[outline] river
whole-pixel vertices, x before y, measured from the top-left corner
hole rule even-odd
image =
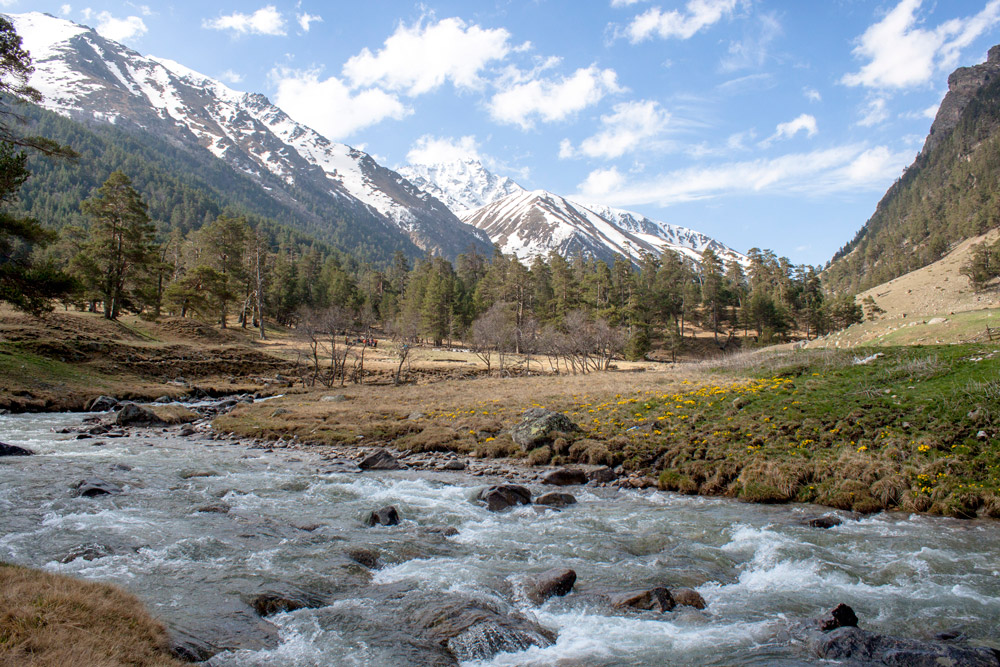
[[[456,472],[341,473],[309,451],[249,449],[238,444],[176,435],[176,429],[135,431],[130,437],[79,439],[55,431],[80,425],[82,414],[0,415],[0,441],[33,449],[37,456],[0,458],[0,560],[121,585],[144,600],[154,615],[193,634],[226,636],[237,649],[215,655],[210,665],[426,665],[430,655],[400,620],[408,609],[449,596],[463,596],[522,613],[559,634],[553,646],[493,656],[488,665],[795,665],[815,662],[805,646],[789,638],[789,622],[821,614],[841,602],[851,605],[867,630],[924,638],[958,628],[971,640],[995,641],[1000,604],[1000,522],[955,520],[903,514],[879,514],[825,530],[803,526],[802,519],[826,512],[816,506],[762,506],[649,491],[572,487],[578,503],[558,512],[525,507],[496,515],[470,500],[483,479]],[[270,616],[277,641],[259,642],[259,624],[242,601],[248,593],[289,583],[325,592],[327,605]],[[599,594],[658,585],[695,587],[709,604],[704,611],[686,607],[667,613],[613,611]],[[571,594],[536,606],[526,602],[519,584],[524,577],[557,566],[575,569],[578,583]],[[122,494],[87,498],[73,497],[70,486],[92,476],[119,484]],[[399,526],[366,528],[361,521],[366,512],[393,503],[403,519]],[[344,555],[352,546],[377,549],[382,567],[370,572]],[[59,562],[81,545],[96,545],[92,558]],[[451,526],[457,535],[427,529]]]

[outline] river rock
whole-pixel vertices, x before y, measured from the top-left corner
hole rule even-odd
[[[526,594],[531,601],[536,604],[541,604],[550,597],[557,596],[564,596],[571,591],[576,579],[576,574],[574,570],[567,568],[554,568],[529,579],[526,585]]]
[[[133,403],[125,403],[116,416],[115,423],[119,426],[160,426],[166,424],[151,409],[140,406]]]
[[[397,470],[403,468],[403,465],[399,463],[394,456],[384,449],[380,448],[363,459],[358,465],[363,470]]]
[[[188,437],[193,435],[196,433],[196,429],[188,425],[186,425],[180,429],[178,435],[182,437]]]
[[[834,515],[825,515],[823,516],[811,518],[804,521],[805,525],[816,528],[827,529],[841,525],[844,522],[840,518]]]
[[[11,456],[29,456],[34,454],[34,452],[25,448],[0,442],[0,457]]]
[[[646,590],[639,590],[620,593],[611,596],[610,600],[612,608],[623,609],[629,608],[641,610],[649,610],[663,612],[671,611],[677,604],[668,589],[664,587],[657,587]]]
[[[534,503],[537,505],[544,505],[556,507],[565,507],[577,502],[575,497],[571,494],[560,492],[550,492],[535,498]]]
[[[400,521],[398,513],[395,506],[387,506],[368,513],[364,521],[365,525],[372,527],[377,525],[390,526],[398,525]]]
[[[828,632],[817,633],[811,638],[810,645],[818,657],[825,660],[845,661],[849,664],[882,665],[895,665],[909,667],[938,667],[945,665],[968,667],[997,667],[1000,663],[996,653],[992,649],[965,647],[939,642],[900,638],[878,634],[855,627],[840,627]]]
[[[689,588],[680,588],[671,590],[671,594],[677,606],[689,606],[701,610],[705,609],[707,604],[702,596],[696,590]]]
[[[278,613],[292,611],[305,608],[317,608],[325,606],[326,602],[320,595],[289,586],[279,591],[273,590],[267,590],[247,597],[246,601],[260,617],[266,617]]]
[[[345,554],[352,560],[370,569],[374,569],[378,567],[380,553],[375,549],[363,547],[353,547],[345,550]]]
[[[452,459],[444,462],[440,467],[442,470],[457,471],[461,471],[466,469],[466,465],[463,461],[456,459]]]
[[[603,483],[609,483],[615,480],[617,476],[613,470],[607,466],[604,466],[587,472],[588,481],[600,484]]]
[[[78,482],[71,487],[75,490],[74,495],[82,497],[93,497],[103,495],[121,494],[122,490],[119,486],[98,478],[90,478]]]
[[[210,513],[227,514],[231,510],[231,506],[223,502],[219,502],[201,506],[196,509],[196,512],[201,513]]]
[[[551,471],[545,474],[540,481],[542,484],[559,486],[580,485],[586,484],[589,481],[586,474],[583,470],[566,468],[560,468]]]
[[[356,464],[352,462],[340,460],[327,462],[321,473],[326,474],[353,473],[361,473],[362,469]]]
[[[112,549],[104,545],[92,543],[77,546],[70,551],[59,560],[60,563],[65,564],[72,562],[75,560],[80,559],[87,561],[91,561],[113,554]]]
[[[483,601],[459,599],[448,597],[426,606],[410,616],[410,623],[422,631],[424,635],[443,646],[460,662],[489,660],[499,653],[523,651],[534,646],[545,648],[551,646],[556,638],[555,633],[514,612],[504,613]]]
[[[552,441],[557,432],[570,433],[577,432],[581,429],[564,414],[543,408],[532,408],[523,412],[521,421],[510,429],[510,434],[514,442],[527,450],[539,447]]]
[[[479,492],[477,499],[485,503],[489,511],[500,512],[514,506],[531,504],[531,492],[523,486],[511,484],[502,484],[488,487]]]
[[[119,405],[119,401],[112,397],[101,395],[91,401],[87,407],[87,411],[94,412],[105,412],[113,410]]]
[[[841,603],[825,615],[814,620],[817,627],[824,632],[836,629],[842,627],[858,627],[858,619],[854,611],[850,606]]]

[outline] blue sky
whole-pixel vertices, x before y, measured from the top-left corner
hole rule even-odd
[[[83,23],[144,53],[173,59],[241,90],[263,93],[297,119],[335,140],[362,148],[391,168],[415,158],[475,154],[494,172],[512,177],[524,186],[635,210],[648,216],[700,230],[737,249],[768,248],[796,263],[823,264],[865,223],[883,193],[920,150],[952,69],[984,61],[988,48],[1000,40],[1000,0],[543,0],[318,2],[50,2],[46,0],[0,0],[7,12],[40,10]]]

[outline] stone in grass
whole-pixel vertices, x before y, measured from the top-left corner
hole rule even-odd
[[[579,432],[580,428],[564,414],[543,408],[532,408],[523,412],[521,421],[510,429],[510,434],[514,442],[527,450],[539,447],[552,441],[555,433],[561,432],[566,433]]]
[[[554,568],[529,579],[526,586],[526,594],[531,601],[536,604],[541,604],[551,597],[558,596],[565,596],[571,591],[576,580],[576,574],[574,570],[567,568]]]
[[[618,609],[628,609],[647,610],[663,612],[671,611],[676,605],[674,598],[668,589],[663,586],[650,589],[624,592],[613,595],[610,600],[612,607]]]
[[[577,502],[575,497],[571,494],[560,492],[550,492],[537,497],[533,502],[537,505],[545,505],[555,507],[565,507]]]
[[[7,444],[0,442],[0,457],[9,456],[29,456],[35,454],[31,450],[17,446]]]
[[[334,395],[327,395],[320,398],[321,402],[344,402],[348,400],[347,396],[342,394],[338,394]]]
[[[398,462],[394,456],[384,449],[380,448],[363,459],[358,465],[363,470],[397,470],[403,468],[403,465]]]
[[[482,489],[477,495],[477,499],[485,503],[489,511],[499,512],[518,505],[529,505],[531,501],[531,492],[523,486],[510,484],[501,484]]]
[[[389,526],[399,525],[400,518],[395,506],[387,506],[368,513],[364,521],[366,526],[371,527],[378,525]]]

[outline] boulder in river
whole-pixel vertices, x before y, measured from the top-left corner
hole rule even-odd
[[[379,552],[375,549],[364,547],[352,547],[345,550],[345,554],[352,560],[370,569],[374,569],[378,567],[379,563]]]
[[[91,401],[87,407],[87,411],[94,412],[106,412],[115,409],[119,404],[118,400],[109,396],[101,395]]]
[[[363,459],[358,465],[363,470],[397,470],[403,468],[403,465],[398,462],[395,457],[386,450],[380,448]]]
[[[630,608],[640,610],[649,610],[663,612],[670,611],[677,605],[670,591],[664,587],[657,587],[651,589],[630,591],[612,595],[610,599],[611,606],[618,609],[625,609]]]
[[[554,439],[556,433],[571,433],[580,431],[579,427],[564,414],[543,408],[532,408],[522,412],[522,420],[510,429],[510,434],[514,442],[527,450],[534,449],[550,442]]]
[[[555,596],[565,596],[571,591],[576,580],[576,574],[574,570],[567,568],[553,568],[529,579],[526,583],[526,593],[529,599],[536,604],[540,604],[549,598]]]
[[[617,476],[611,468],[607,466],[603,466],[586,472],[588,481],[600,484],[603,483],[609,483],[615,480]]]
[[[706,608],[707,604],[702,596],[696,590],[689,588],[679,588],[671,590],[671,594],[677,606],[689,606],[701,610]]]
[[[0,457],[9,456],[29,456],[34,454],[34,452],[28,449],[13,445],[11,445],[0,442]]]
[[[279,590],[266,590],[247,597],[246,601],[260,617],[266,617],[278,613],[292,611],[305,608],[317,608],[326,605],[325,600],[317,594],[302,590],[295,587],[286,587]]]
[[[531,501],[531,492],[523,486],[511,484],[499,484],[482,489],[477,495],[477,499],[485,503],[489,511],[499,512],[518,505],[529,505]]]
[[[377,525],[392,526],[399,524],[400,518],[395,506],[387,506],[368,513],[364,521],[365,525],[372,527]]]
[[[1000,662],[995,651],[987,648],[958,646],[949,643],[900,638],[878,634],[855,627],[840,627],[828,632],[816,634],[809,643],[820,659],[843,661],[852,664],[881,665],[896,665],[910,667],[938,667],[942,665],[950,665],[966,667],[998,667]]]
[[[540,480],[542,484],[559,486],[580,485],[584,485],[589,481],[586,474],[583,470],[567,468],[559,468],[546,473]]]
[[[841,603],[824,616],[816,619],[819,629],[824,632],[836,629],[842,627],[858,627],[858,619],[854,611],[850,606]]]
[[[132,403],[125,403],[116,416],[115,423],[119,426],[160,426],[166,424],[151,409]]]
[[[75,490],[74,495],[82,497],[93,497],[103,495],[121,494],[122,489],[117,485],[98,478],[91,478],[78,481],[72,488]]]
[[[112,549],[104,545],[93,543],[79,545],[71,550],[58,561],[64,565],[75,560],[80,559],[87,561],[91,561],[113,554]]]
[[[805,525],[816,528],[827,529],[841,525],[844,522],[840,518],[834,515],[825,515],[823,516],[810,518],[804,521]]]
[[[534,503],[537,505],[545,505],[555,507],[565,507],[577,502],[575,497],[571,494],[560,492],[550,492],[535,498]]]

